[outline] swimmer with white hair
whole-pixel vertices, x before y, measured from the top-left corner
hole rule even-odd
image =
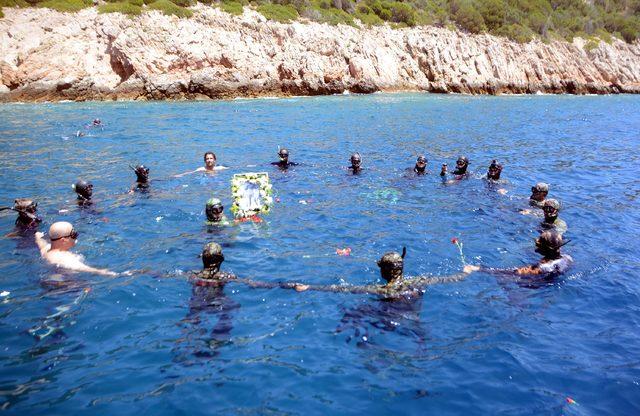
[[[72,223],[62,221],[53,223],[49,230],[50,245],[44,238],[44,233],[38,231],[35,235],[36,244],[38,245],[42,257],[55,266],[73,271],[93,273],[108,276],[117,276],[118,273],[105,269],[100,269],[89,266],[84,263],[81,255],[72,252],[69,250],[75,246],[78,234],[74,229]]]

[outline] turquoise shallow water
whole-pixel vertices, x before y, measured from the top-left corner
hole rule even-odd
[[[13,230],[13,214],[5,212],[0,218],[0,291],[10,292],[0,304],[0,403],[9,414],[305,414],[379,414],[632,415],[640,413],[639,198],[640,98],[633,96],[576,97],[570,96],[472,97],[405,94],[185,103],[74,103],[0,106],[0,205],[26,195],[37,199],[45,230],[55,220],[72,221],[81,235],[76,249],[92,265],[117,270],[148,269],[143,275],[116,279],[59,273],[40,260],[31,235],[3,236]],[[443,275],[461,270],[460,257],[450,238],[460,237],[468,261],[508,268],[537,260],[533,245],[540,219],[519,214],[532,185],[540,180],[551,183],[551,196],[561,199],[572,242],[564,248],[577,262],[570,272],[551,282],[515,281],[479,273],[460,283],[430,287],[422,300],[411,304],[383,302],[371,296],[255,289],[229,283],[222,291],[191,286],[187,271],[200,268],[199,252],[206,241],[215,240],[225,246],[225,268],[242,276],[271,281],[296,279],[316,284],[377,282],[376,260],[385,252],[408,246],[405,273]],[[204,202],[215,194],[229,207],[231,174],[248,171],[269,171],[278,201],[264,223],[209,230],[204,225]],[[477,177],[444,187],[437,174],[441,162],[452,164],[461,153],[468,154]],[[177,179],[170,176],[201,166],[202,154],[211,148],[229,169],[211,178],[198,174]],[[78,209],[70,185],[79,177],[94,182],[96,203],[92,209]],[[503,161],[506,196],[499,195],[480,178],[493,157]],[[128,164],[148,164],[154,181],[149,193],[124,194],[135,180]],[[267,164],[276,159],[277,145],[287,146],[299,166],[283,174]],[[419,152],[427,155],[432,175],[420,178],[405,177]],[[344,169],[353,150],[361,152],[366,170],[360,177],[348,176]],[[84,128],[96,116],[105,121],[105,129]],[[69,283],[67,288],[54,288],[48,282],[55,277]],[[336,248],[352,248],[349,258],[335,255]],[[88,136],[75,138],[78,129]]]

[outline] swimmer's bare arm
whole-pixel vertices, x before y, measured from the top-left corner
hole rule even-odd
[[[74,265],[68,265],[72,267],[65,267],[73,271],[92,273],[101,275],[106,276],[114,277],[119,275],[119,273],[114,272],[107,269],[101,269],[92,267],[80,262],[80,264]],[[66,266],[61,266],[64,267]]]
[[[35,235],[35,240],[38,247],[40,251],[42,257],[45,257],[46,254],[49,249],[50,245],[48,244],[44,238],[44,233],[42,232],[36,232]]]
[[[195,170],[186,172],[179,174],[174,175],[175,178],[177,178],[190,174],[196,173],[196,172],[204,170],[202,167]]]

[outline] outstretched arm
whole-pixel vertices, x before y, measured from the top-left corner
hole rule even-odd
[[[44,238],[44,233],[42,232],[36,232],[35,235],[35,241],[40,251],[42,257],[43,256],[44,257],[47,252],[49,248],[49,245]]]
[[[449,283],[458,282],[464,280],[470,274],[481,269],[480,266],[470,265],[465,265],[462,272],[454,274],[447,276],[420,276],[408,279],[407,283],[413,286],[422,287],[437,284]]]
[[[200,171],[204,171],[205,169],[202,167],[200,167],[195,170],[186,172],[179,174],[174,175],[175,178],[178,178],[186,175],[195,173]]]

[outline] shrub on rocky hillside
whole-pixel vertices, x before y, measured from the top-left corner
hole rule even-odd
[[[177,5],[171,1],[167,0],[157,0],[147,6],[149,9],[161,11],[164,15],[175,15],[181,18],[187,18],[192,16],[193,12],[186,8]]]
[[[120,13],[131,16],[137,15],[141,14],[142,10],[141,5],[130,3],[132,2],[114,2],[110,3],[106,3],[98,6],[99,13]]]

